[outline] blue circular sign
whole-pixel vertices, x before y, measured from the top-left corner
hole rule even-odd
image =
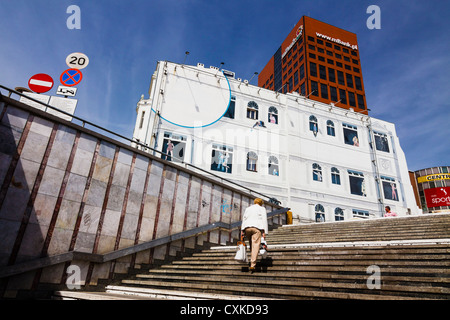
[[[61,74],[60,79],[61,83],[66,86],[70,86],[68,87],[74,86],[81,82],[82,78],[82,74],[80,70],[76,69],[67,69]]]

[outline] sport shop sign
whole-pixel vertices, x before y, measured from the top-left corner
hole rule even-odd
[[[440,187],[436,188],[426,189],[424,190],[427,207],[430,208],[442,206],[450,206],[450,187]]]

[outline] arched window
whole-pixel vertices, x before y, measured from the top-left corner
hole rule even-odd
[[[279,168],[278,159],[274,156],[270,156],[269,158],[268,169],[269,175],[279,176]]]
[[[270,106],[272,107],[269,107],[268,117],[268,121],[269,123],[278,124],[278,111],[276,107]]]
[[[327,122],[327,134],[331,136],[335,136],[335,129],[333,121],[329,120]]]
[[[250,101],[247,106],[247,118],[252,119],[258,119],[258,106],[256,102],[252,101]]]
[[[316,137],[318,130],[318,123],[317,118],[313,115],[312,114],[309,118],[309,125],[310,131],[312,131]]]
[[[324,208],[321,204],[317,204],[315,207],[315,216],[316,222],[325,222],[325,212]]]
[[[340,185],[340,173],[338,169],[334,167],[332,167],[331,170],[331,174],[332,184],[335,184]]]
[[[340,221],[344,220],[344,213],[343,209],[342,209],[338,207],[336,208],[335,209],[335,221]]]
[[[247,153],[247,171],[250,171],[257,172],[257,163],[258,157],[256,153],[252,151],[251,151]]]
[[[322,171],[321,166],[316,163],[313,163],[312,167],[313,169],[313,179],[314,181],[318,181],[322,182]]]

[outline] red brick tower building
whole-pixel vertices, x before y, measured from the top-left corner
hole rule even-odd
[[[288,35],[274,55],[258,75],[258,86],[283,93],[296,91],[302,95],[319,102],[332,103],[339,107],[348,109],[352,107],[355,111],[367,114],[367,106],[356,34],[344,30],[306,16],[303,16]]]

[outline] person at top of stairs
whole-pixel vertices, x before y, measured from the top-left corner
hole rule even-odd
[[[245,210],[243,217],[243,221],[241,226],[241,230],[242,236],[246,236],[249,240],[251,252],[250,269],[251,271],[255,269],[256,264],[256,260],[259,252],[261,241],[261,235],[264,239],[268,231],[267,213],[266,211],[263,200],[259,198],[256,198],[253,205],[252,205]]]

